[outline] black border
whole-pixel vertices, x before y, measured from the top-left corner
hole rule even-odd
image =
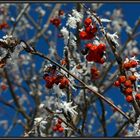
[[[114,1],[108,0],[70,0],[72,1],[68,0],[67,1],[63,0],[65,1],[61,0],[51,0],[53,1],[49,0],[51,1],[47,0],[40,0],[42,1],[36,0],[11,0],[7,1],[9,0],[4,0],[2,1],[0,0],[0,4],[11,3],[82,3],[80,2],[85,3],[109,3],[107,4],[111,3],[109,4],[114,3],[125,3],[123,4],[128,3],[126,4],[139,3],[140,5],[140,0],[130,1],[132,0],[112,0]],[[109,139],[140,139],[140,137],[43,137],[45,138],[41,137],[1,137],[0,135],[0,139],[47,139],[52,140],[57,139],[61,140],[62,139],[70,139],[68,140],[75,139],[90,139],[88,140],[93,139],[106,139],[104,140]]]

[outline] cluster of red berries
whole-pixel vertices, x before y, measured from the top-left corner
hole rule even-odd
[[[58,84],[57,85],[59,84],[59,88],[62,89],[66,88],[69,84],[69,81],[66,77],[59,74],[57,74],[56,69],[57,69],[55,65],[51,65],[53,66],[47,66],[44,71],[45,73],[43,77],[43,78],[46,82],[46,87],[50,89],[52,88],[54,84]]]
[[[131,69],[129,68],[133,68],[137,67],[138,63],[137,61],[133,60],[129,60],[129,61],[123,64],[123,68],[127,70]]]
[[[65,77],[61,75],[51,75],[45,74],[44,77],[43,77],[46,82],[46,87],[50,89],[52,88],[54,84],[58,84],[57,85],[59,84],[59,88],[62,89],[66,88],[69,84],[69,80]]]
[[[104,56],[103,58],[104,54],[104,53],[106,49],[106,48],[105,44],[100,43],[98,46],[91,43],[87,43],[89,44],[86,44],[86,48],[88,51],[88,53],[86,57],[87,61],[91,61],[89,62],[93,61],[97,63],[103,64],[105,61]]]
[[[123,93],[126,97],[126,101],[128,102],[132,102],[134,100],[133,95],[132,96],[134,82],[136,81],[136,76],[135,75],[131,75],[127,77],[125,75],[121,75],[117,80],[117,81],[114,82],[114,85],[118,87],[122,86],[123,89],[122,90]],[[140,95],[138,92],[135,96],[135,99],[140,100]]]
[[[86,18],[84,22],[85,30],[81,31],[79,35],[81,39],[86,40],[93,39],[91,38],[95,37],[95,33],[97,32],[97,27],[92,25],[92,19],[90,18]]]
[[[53,126],[53,131],[57,131],[62,132],[64,131],[64,129],[61,124],[62,124],[62,120],[60,119],[59,118],[57,124],[55,124],[54,128]]]
[[[90,69],[91,73],[91,78],[94,79],[98,79],[100,76],[100,72],[96,67],[93,67]]]
[[[60,18],[59,18],[55,17],[57,18],[52,18],[50,21],[51,23],[57,27],[59,27],[59,26],[61,22]]]

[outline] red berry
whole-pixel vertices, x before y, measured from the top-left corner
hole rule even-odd
[[[127,96],[126,97],[126,101],[130,103],[131,102],[133,101],[133,96],[129,95]]]
[[[59,123],[56,124],[57,129],[59,129],[61,126],[61,124]]]
[[[59,16],[64,15],[64,11],[63,10],[59,10],[58,16],[59,14]]]
[[[140,100],[140,93],[137,93],[135,96],[136,99],[139,100]]]
[[[86,43],[86,48],[90,49],[93,45],[92,43],[88,43],[87,45]]]
[[[53,129],[53,131],[57,131],[59,129],[55,126],[51,129]]]
[[[128,95],[131,94],[132,94],[133,90],[132,88],[126,88],[124,92],[124,94]]]
[[[101,44],[103,43],[99,44],[98,49],[101,51],[105,51],[106,49],[106,48],[105,44]]]
[[[97,27],[93,27],[91,31],[92,34],[95,34],[97,31]]]
[[[81,39],[86,39],[87,37],[87,33],[85,31],[81,31],[79,35]]]
[[[88,33],[86,38],[84,38],[89,40],[91,39],[96,35],[92,33]]]
[[[62,128],[61,126],[58,130],[59,132],[63,132],[64,130],[63,126]]]
[[[55,82],[56,85],[57,83],[57,86],[63,77],[62,75],[57,75],[57,76],[54,82]]]
[[[138,62],[134,60],[131,60],[130,63],[132,68],[136,67],[138,64]]]
[[[69,84],[69,80],[67,78],[63,77],[60,81],[60,83],[59,88],[62,89],[66,88]]]
[[[61,84],[67,86],[69,84],[69,80],[67,78],[63,77],[60,82]]]
[[[87,61],[91,62],[92,60],[93,62],[93,55],[88,54],[86,57]]]
[[[85,30],[87,33],[91,32],[92,27],[90,26],[89,26],[85,28]]]
[[[94,74],[97,70],[97,68],[96,67],[92,67],[91,69],[91,73]]]
[[[133,82],[136,81],[136,76],[135,75],[131,75],[130,77],[129,75],[129,79]]]
[[[114,82],[114,84],[117,88],[118,87],[121,85],[119,81],[118,80]]]
[[[59,18],[53,18],[55,19],[51,19],[50,22],[57,27],[59,26],[61,22]]]
[[[92,45],[92,47],[90,47],[90,49],[92,52],[93,54],[93,51],[96,55],[96,53],[98,49],[99,48],[95,45]],[[94,55],[94,57],[95,57],[95,56]]]
[[[129,63],[125,63],[124,62],[123,67],[127,70],[131,68],[131,64],[128,62]]]
[[[93,79],[98,79],[100,75],[100,71],[99,70],[98,71],[96,67],[92,67],[91,70],[91,75]]]
[[[103,59],[102,57],[99,62],[99,63],[103,64],[105,61],[104,57]]]
[[[120,76],[119,77],[119,81],[120,83],[124,83],[126,80],[126,76],[122,75]]]
[[[132,85],[132,84],[131,80],[126,80],[124,84],[126,87],[131,87]]]
[[[90,18],[86,18],[84,22],[85,26],[89,26],[92,22],[92,19]]]
[[[58,119],[58,123],[61,124],[62,122],[62,120],[60,119]]]

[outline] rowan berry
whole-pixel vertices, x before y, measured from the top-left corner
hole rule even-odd
[[[136,76],[134,75],[132,75],[127,78],[133,82],[136,81]]]
[[[121,85],[119,81],[118,80],[114,82],[114,84],[117,88],[118,87]]]
[[[135,96],[136,99],[139,100],[140,100],[140,93],[137,93]]]
[[[127,96],[126,97],[126,101],[130,103],[131,102],[133,101],[133,96],[129,95]]]
[[[132,84],[131,80],[126,80],[124,84],[126,87],[131,87],[132,85]]]
[[[62,128],[61,126],[58,130],[59,132],[63,132],[64,130],[63,126]]]
[[[124,95],[125,94],[127,95],[132,94],[133,90],[133,89],[129,87],[130,88],[126,88],[124,91]]]
[[[120,83],[124,83],[126,80],[126,76],[122,75],[120,76],[119,77],[119,81]]]
[[[92,22],[92,19],[90,18],[86,18],[84,22],[85,26],[89,26]]]

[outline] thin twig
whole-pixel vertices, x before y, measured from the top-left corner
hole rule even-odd
[[[81,83],[86,88],[97,96],[99,97],[106,102],[115,109],[119,112],[127,119],[131,122],[133,123],[132,119],[128,116],[119,108],[110,101],[107,99],[102,95],[87,85],[81,80],[76,76],[63,67],[53,60],[46,56],[42,53],[35,50],[30,49],[30,48],[26,42],[22,40],[21,42],[25,43],[26,47],[25,49],[24,47],[25,51],[26,51],[30,53],[41,57],[41,58],[45,58],[44,59],[49,61],[57,66],[66,72]]]

